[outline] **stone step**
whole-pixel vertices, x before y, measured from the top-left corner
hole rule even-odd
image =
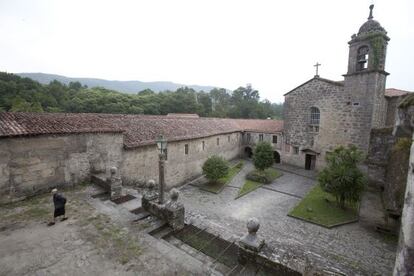
[[[151,214],[145,211],[143,211],[138,214],[137,215],[135,221],[141,220],[146,218],[150,216]]]
[[[146,233],[150,233],[154,231],[159,228],[163,227],[167,223],[155,217],[152,217],[151,221],[150,219],[150,223],[151,225],[146,229]]]
[[[151,233],[148,234],[150,234],[154,237],[158,239],[161,239],[166,236],[172,233],[173,231],[173,229],[169,226],[167,224],[162,227],[158,229],[157,229]]]

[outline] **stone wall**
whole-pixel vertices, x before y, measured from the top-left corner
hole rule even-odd
[[[84,134],[62,135],[46,135],[31,137],[6,138],[0,140],[0,202],[6,202],[29,196],[38,193],[47,191],[54,187],[70,185],[83,181],[89,180],[91,170],[98,170],[102,172],[108,171],[111,166],[119,166],[122,160],[123,135],[119,133],[113,134]]]
[[[242,134],[243,144],[245,146],[249,146],[253,149],[255,145],[259,142],[262,141],[267,142],[271,144],[274,150],[278,151],[280,153],[282,148],[283,140],[283,136],[281,132],[269,134],[271,133],[250,132],[245,132]],[[277,142],[273,144],[273,136],[277,136]],[[261,134],[263,138],[261,141],[261,139]]]
[[[387,111],[386,122],[386,126],[393,127],[395,124],[396,116],[397,112],[397,108],[399,104],[400,103],[408,96],[406,95],[402,95],[404,96],[394,97],[386,97],[387,105]]]
[[[383,129],[374,129],[371,131],[369,151],[367,156],[368,178],[368,184],[377,188],[384,189],[385,183],[386,173],[386,169],[391,152],[393,146],[397,139],[392,135],[393,128],[385,128]]]
[[[241,156],[241,133],[238,132],[225,135],[219,135],[203,138],[168,143],[168,148],[165,181],[168,189],[175,186],[182,184],[188,180],[198,177],[202,174],[202,166],[209,156],[214,155],[218,155],[228,160]],[[154,145],[124,151],[124,158],[121,169],[122,176],[125,183],[132,184],[141,184],[146,183],[149,179],[153,179],[158,183],[158,151]],[[188,145],[188,154],[185,154],[185,145]],[[218,146],[216,140],[219,139]]]
[[[369,153],[367,157],[368,175],[369,184],[374,187],[380,189],[382,193],[384,208],[389,214],[397,216],[401,214],[403,202],[403,197],[405,189],[408,169],[409,149],[412,142],[406,138],[398,138],[393,135],[393,128],[385,128],[383,129],[373,129],[371,133]]]

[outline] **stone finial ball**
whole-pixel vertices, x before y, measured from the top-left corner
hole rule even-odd
[[[258,230],[260,226],[259,220],[256,218],[250,218],[247,222],[247,228],[249,233],[256,233]]]
[[[151,179],[149,181],[148,179],[147,185],[149,189],[153,189],[155,186],[155,180]]]
[[[179,191],[175,188],[173,188],[170,192],[170,196],[171,200],[176,201],[178,200],[179,195]]]
[[[117,172],[117,168],[115,167],[111,167],[110,170],[111,175],[112,174],[116,174]]]

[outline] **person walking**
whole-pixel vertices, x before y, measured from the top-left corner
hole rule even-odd
[[[57,189],[55,187],[52,191],[52,194],[54,206],[54,212],[53,221],[49,222],[48,226],[51,226],[55,224],[56,222],[56,218],[62,216],[61,221],[63,221],[67,219],[66,215],[65,214],[65,205],[67,200],[66,199],[63,195],[59,194]]]

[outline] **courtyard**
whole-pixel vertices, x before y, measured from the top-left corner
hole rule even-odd
[[[333,265],[351,273],[357,273],[373,275],[390,275],[395,261],[396,241],[371,230],[357,222],[329,229],[287,216],[289,212],[305,195],[316,183],[315,176],[311,173],[298,168],[287,166],[277,166],[284,173],[271,184],[265,185],[236,200],[234,199],[247,173],[253,169],[253,165],[247,162],[241,172],[218,195],[205,192],[192,185],[187,185],[182,190],[182,200],[186,207],[187,213],[191,213],[194,217],[193,223],[198,223],[208,225],[212,228],[221,228],[223,232],[229,232],[241,237],[245,232],[245,224],[248,218],[254,217],[259,218],[261,225],[259,233],[279,254],[289,255],[293,252],[316,262],[321,262],[325,259],[333,260]]]
[[[82,274],[97,275],[211,275],[215,265],[199,252],[190,252],[147,233],[160,227],[160,221],[150,217],[137,222],[137,215],[131,212],[140,207],[140,190],[126,188],[127,192],[136,198],[121,204],[116,204],[104,198],[91,197],[101,192],[99,188],[89,184],[63,191],[68,199],[68,220],[51,227],[45,226],[50,219],[52,207],[50,195],[43,195],[6,206],[0,217],[0,275],[78,275]],[[395,254],[396,242],[390,239],[385,238],[379,234],[368,230],[358,223],[354,223],[334,228],[328,229],[287,216],[288,213],[315,184],[314,177],[296,168],[279,166],[279,170],[284,174],[272,183],[261,187],[235,200],[235,198],[244,181],[246,173],[254,168],[250,161],[245,161],[244,167],[218,195],[202,190],[194,182],[181,187],[180,201],[185,205],[187,223],[235,240],[246,233],[246,221],[252,217],[258,217],[261,225],[259,233],[276,255],[287,262],[296,259],[325,266],[348,275],[389,275],[392,270]]]

